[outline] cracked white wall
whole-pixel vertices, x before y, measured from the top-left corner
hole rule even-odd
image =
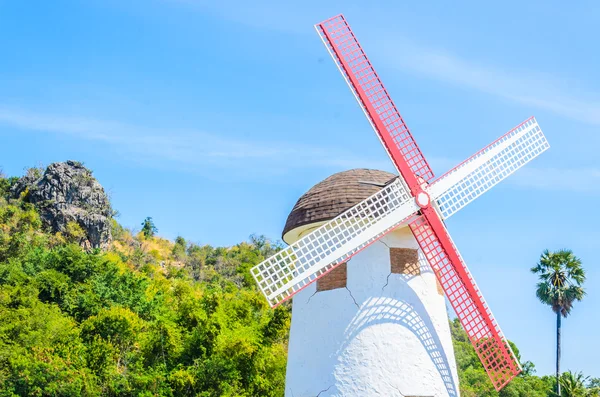
[[[421,276],[390,274],[389,247],[406,248],[419,248],[408,227],[394,231],[383,238],[383,242],[376,242],[350,260],[347,266],[347,287],[316,293],[316,282],[294,296],[286,378],[286,397],[369,396],[458,396],[458,380],[444,297],[438,293],[434,274],[420,253]]]

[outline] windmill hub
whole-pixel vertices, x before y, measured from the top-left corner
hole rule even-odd
[[[430,196],[424,191],[422,191],[417,194],[416,199],[418,205],[422,208],[427,208],[430,204]]]

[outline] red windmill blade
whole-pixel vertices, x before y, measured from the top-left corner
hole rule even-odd
[[[338,15],[315,26],[323,41],[355,96],[381,141],[388,154],[412,191],[419,183],[415,175],[427,181],[431,180],[434,174],[421,152],[395,105],[376,72],[343,16]]]
[[[469,271],[434,210],[429,208],[422,211],[424,215],[409,224],[413,233],[434,272],[477,353],[496,390],[500,390],[521,372],[521,367],[495,320],[480,291],[476,285]],[[445,239],[451,247],[449,251],[437,236],[436,230],[443,230]],[[434,212],[433,224],[429,222],[425,212]]]
[[[421,210],[422,216],[410,225],[421,248],[426,255],[457,315],[468,334],[492,382],[498,391],[522,371],[519,363],[502,334],[482,296],[449,236],[438,213],[431,205],[431,200],[426,190],[426,182],[434,176],[431,170],[393,102],[342,14],[316,25],[317,30],[390,156],[394,164],[404,179]]]

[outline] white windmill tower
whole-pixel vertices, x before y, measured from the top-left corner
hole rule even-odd
[[[315,396],[322,390],[321,396],[394,396],[401,392],[411,396],[457,396],[458,379],[443,292],[425,258],[420,253],[418,244],[408,227],[398,227],[294,296],[288,355],[286,390],[287,396]],[[288,218],[283,233],[284,242],[291,244],[351,207],[376,193],[387,183],[397,179],[395,175],[383,171],[356,169],[333,175],[316,185],[300,198]]]
[[[314,187],[298,201],[287,222],[283,238],[290,246],[250,270],[272,307],[294,296],[286,381],[286,397],[327,396],[458,396],[456,370],[442,293],[447,297],[496,388],[501,389],[522,370],[448,233],[443,221],[547,149],[549,145],[534,118],[528,119],[444,175],[436,179],[398,111],[343,16],[339,15],[317,25],[317,30],[400,174],[400,178],[377,170],[354,170],[334,175]]]

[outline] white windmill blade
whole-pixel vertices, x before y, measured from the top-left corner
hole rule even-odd
[[[527,120],[444,175],[430,185],[428,192],[437,204],[442,218],[447,219],[465,206],[549,148],[548,143],[534,116]]]
[[[419,208],[400,177],[373,195],[329,221],[312,232],[251,269],[251,273],[272,307],[278,305],[341,263],[345,261],[382,236],[408,220]]]

